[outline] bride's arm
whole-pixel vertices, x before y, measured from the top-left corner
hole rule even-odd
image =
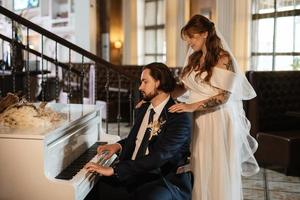
[[[226,103],[227,102],[229,98],[231,93],[228,91],[223,90],[219,88],[215,88],[219,91],[217,95],[212,96],[207,99],[197,102],[190,104],[181,104],[183,103],[172,105],[169,109],[170,112],[195,112],[193,111],[207,112],[212,111],[216,109],[221,105]],[[218,63],[215,67],[219,67],[228,70],[232,71],[233,69],[232,63],[230,59],[226,56],[225,56],[220,59]]]
[[[218,106],[226,103],[231,93],[223,90],[219,90],[222,91],[216,95],[204,100],[197,102],[189,104],[179,103],[172,105],[169,109],[170,112],[195,112],[193,111],[207,112],[216,110]]]
[[[201,101],[194,103],[195,108],[196,107],[195,111],[207,111],[214,110],[219,106],[226,103],[228,100],[230,96],[230,92],[222,90],[220,90],[222,91],[218,94],[202,101]]]
[[[196,111],[209,111],[210,109],[215,110],[213,109],[227,102],[229,98],[231,93],[227,91],[217,88],[219,91],[219,93],[218,94],[207,99],[196,103],[197,104],[198,104]],[[231,71],[233,71],[233,67],[231,59],[227,56],[222,56],[224,57],[221,57],[218,63],[215,67],[221,68],[224,69]]]

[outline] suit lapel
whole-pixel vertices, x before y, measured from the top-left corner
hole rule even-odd
[[[136,121],[132,129],[132,132],[136,134],[134,134],[136,138],[136,136],[138,132],[142,122],[145,114],[150,104],[150,103],[146,102],[148,103],[144,103],[140,109],[140,111],[138,112]],[[164,107],[158,119],[167,120],[168,114],[168,108],[174,104],[175,104],[174,100],[171,98],[170,98],[167,103]]]
[[[174,100],[170,97],[170,98],[167,103],[164,107],[158,119],[167,120],[168,116],[168,108],[174,104],[175,104]]]
[[[133,127],[132,130],[132,131],[134,134],[136,136],[139,130],[144,117],[147,110],[150,104],[151,103],[147,103],[143,104],[138,113],[137,116],[136,122],[135,122]]]
[[[165,126],[168,119],[168,108],[174,104],[175,103],[173,99],[171,98],[170,98],[166,105],[164,107],[158,119],[161,124],[160,131],[157,135],[152,137],[149,143],[149,145],[154,143],[159,135],[162,134],[163,134],[164,130],[165,130],[166,126]]]
[[[119,158],[121,159],[130,159],[132,155],[135,148],[136,142],[136,138],[142,122],[145,114],[150,104],[151,103],[145,103],[135,112],[137,112],[136,119],[134,124],[129,134],[124,148],[123,151],[122,157]]]
[[[161,113],[160,114],[159,118],[158,119],[160,122],[165,121],[169,120],[168,119],[169,110],[168,112],[169,107],[170,107],[174,104],[175,104],[174,100],[171,98],[170,98],[167,103],[164,107]],[[164,125],[162,125],[164,128],[165,122]]]
[[[131,157],[135,148],[135,144],[137,135],[144,117],[147,110],[150,104],[151,103],[144,103],[140,109],[137,112],[136,120],[131,131],[129,135],[130,137],[128,141],[128,143],[127,147],[129,147],[128,151],[126,151],[127,153],[124,152],[128,158]],[[163,109],[158,119],[161,120],[166,120],[167,122],[168,114],[168,108],[175,103],[174,102],[174,101],[171,97]],[[161,133],[163,133],[165,128],[165,125],[166,124],[162,125]],[[155,142],[157,137],[155,137],[148,143],[152,143]]]

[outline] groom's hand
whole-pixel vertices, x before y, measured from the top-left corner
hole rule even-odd
[[[114,171],[112,167],[107,167],[99,165],[93,162],[88,162],[90,163],[87,163],[84,167],[87,171],[92,173],[96,173],[106,176],[112,176],[114,173]]]
[[[122,149],[121,145],[119,143],[115,143],[115,144],[102,145],[97,148],[97,153],[100,155],[105,152],[107,152],[107,156],[106,154],[105,159],[109,159],[112,155],[118,152]]]

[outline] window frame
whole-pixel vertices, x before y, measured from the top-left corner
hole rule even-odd
[[[273,30],[273,36],[272,40],[273,44],[272,52],[258,52],[258,49],[254,49],[257,45],[258,42],[254,39],[252,40],[251,49],[251,61],[252,67],[256,70],[260,70],[256,68],[259,66],[257,65],[254,66],[254,56],[272,56],[272,71],[275,71],[276,63],[276,57],[279,56],[292,56],[294,60],[295,56],[300,56],[300,52],[296,52],[295,50],[288,52],[276,52],[276,39],[277,19],[280,17],[297,17],[296,16],[300,17],[300,9],[296,9],[294,4],[294,10],[278,11],[277,6],[277,0],[274,0],[273,12],[263,13],[257,13],[257,10],[253,9],[252,10],[251,24],[252,28],[252,39],[255,36],[258,41],[257,31],[257,27],[255,26],[256,20],[271,18],[274,19]],[[294,19],[294,24],[293,28],[294,30],[293,37],[293,41],[297,37],[295,31],[295,18]],[[260,0],[252,0],[252,8],[254,8],[255,4]]]
[[[159,57],[166,57],[166,51],[163,53],[158,53],[157,38],[158,40],[157,31],[159,30],[163,30],[166,35],[165,24],[166,23],[164,20],[164,24],[158,24],[158,5],[161,1],[165,3],[166,3],[165,0],[145,0],[144,9],[146,13],[146,4],[151,2],[155,2],[155,24],[153,25],[145,25],[146,24],[144,20],[144,47],[145,46],[147,45],[145,44],[147,40],[146,37],[146,31],[152,30],[153,32],[154,30],[154,39],[155,43],[154,46],[155,52],[153,53],[147,53],[145,48],[144,51],[144,62],[146,57],[154,57],[154,60],[157,61]],[[165,5],[163,9],[165,9],[166,11]]]

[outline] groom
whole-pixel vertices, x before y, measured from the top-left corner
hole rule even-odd
[[[168,112],[168,108],[175,104],[169,93],[174,90],[175,84],[175,80],[167,66],[162,63],[152,63],[144,66],[141,76],[141,84],[139,89],[143,96],[144,103],[137,110],[137,115],[134,125],[127,138],[124,139],[115,144],[106,145],[98,147],[98,153],[105,151],[109,151],[108,157],[115,153],[120,153],[119,161],[113,168],[100,166],[94,163],[89,163],[84,167],[91,172],[96,172],[102,175],[96,187],[97,199],[147,199],[151,200],[162,199],[166,200],[171,199],[185,200],[191,198],[192,182],[191,173],[183,167],[187,164],[187,158],[189,155],[189,148],[191,133],[191,120],[187,113],[172,113]]]

